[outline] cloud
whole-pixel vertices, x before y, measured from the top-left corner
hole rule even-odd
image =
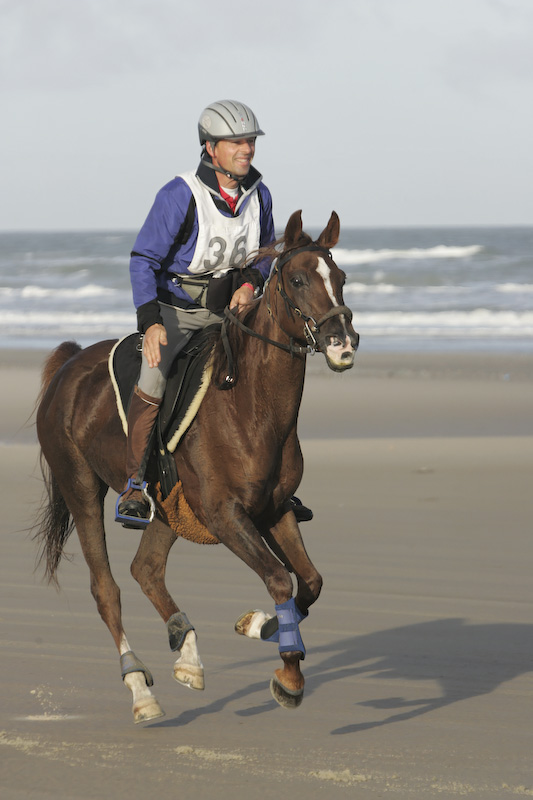
[[[127,0],[84,0],[78,3],[71,0],[15,0],[15,2],[4,2],[1,7],[0,50],[0,80],[3,88],[36,90],[46,88],[57,90],[101,86],[118,76],[135,73],[141,74],[162,66],[171,58],[174,62],[180,57],[179,35],[176,26],[179,17],[180,27],[188,25],[190,12],[180,4],[178,16],[177,5],[169,0]]]
[[[222,8],[218,0],[204,0],[200,3],[184,3],[173,0],[5,0],[0,0],[0,87],[21,90],[89,88],[102,86],[123,75],[142,75],[152,72],[179,71],[184,83],[198,72],[202,73],[209,66],[218,72],[222,69],[228,74],[249,69],[260,71],[269,58],[274,63],[296,52],[316,46],[316,16],[321,10],[320,0],[272,0],[267,4],[226,0]],[[325,29],[335,21],[327,16],[323,24]],[[342,8],[345,0],[330,0]]]
[[[476,14],[471,14],[464,18],[458,18],[456,30],[441,53],[441,73],[453,89],[471,97],[477,94],[480,100],[494,98],[497,94],[505,103],[507,91],[522,92],[524,87],[533,83],[533,49],[531,44],[533,33],[533,5],[523,0],[482,0]]]
[[[268,135],[258,148],[257,164],[274,193],[276,213],[282,220],[305,200],[306,214],[321,223],[333,206],[354,222],[505,219],[522,221],[531,218],[531,195],[526,177],[531,159],[531,104],[527,101],[533,73],[533,4],[528,0],[257,0],[203,0],[199,4],[173,0],[0,0],[0,86],[5,123],[0,161],[5,181],[11,187],[0,213],[4,225],[130,225],[139,220],[155,190],[174,173],[193,167],[198,157],[196,122],[203,105],[222,97],[234,97],[251,105]],[[489,176],[500,191],[479,191]],[[471,187],[471,197],[465,199],[464,185]]]

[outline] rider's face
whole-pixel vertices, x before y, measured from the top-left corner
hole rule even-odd
[[[214,165],[243,179],[248,174],[255,152],[255,137],[236,140],[221,140],[215,143],[214,147],[207,141],[207,152],[211,156]],[[234,181],[219,173],[219,178],[221,185],[235,185]]]

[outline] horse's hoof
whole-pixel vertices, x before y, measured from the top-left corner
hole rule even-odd
[[[164,716],[165,714],[155,697],[148,697],[139,699],[133,706],[134,723],[138,723],[144,722]]]
[[[260,610],[250,610],[241,615],[235,623],[235,631],[239,634],[255,639],[261,639],[261,629],[265,622],[271,618],[271,616]]]
[[[204,671],[202,667],[187,665],[182,665],[178,664],[174,666],[174,678],[180,683],[193,689],[200,690],[204,690],[205,686]]]
[[[249,627],[254,614],[257,613],[253,610],[249,610],[240,616],[237,620],[235,624],[234,628],[237,633],[241,635],[247,635],[247,631]]]
[[[291,690],[286,687],[275,677],[272,677],[270,684],[270,690],[273,697],[279,705],[285,708],[294,709],[301,705],[303,698],[304,690],[303,686],[300,690]]]

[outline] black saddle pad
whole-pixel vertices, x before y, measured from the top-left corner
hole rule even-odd
[[[208,338],[219,325],[213,325],[194,334],[186,348],[179,353],[171,368],[163,401],[159,414],[159,422],[162,441],[171,452],[175,449],[181,437],[194,418],[210,381],[210,373],[207,362],[211,351],[206,346]],[[127,430],[126,417],[133,390],[139,376],[141,364],[142,337],[137,333],[128,336],[118,342],[110,353],[109,368],[115,391],[118,409],[124,430]]]

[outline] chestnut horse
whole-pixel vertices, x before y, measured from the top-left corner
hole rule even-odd
[[[213,377],[196,416],[173,454],[186,502],[202,526],[259,574],[276,606],[274,617],[256,610],[243,614],[234,627],[240,634],[277,642],[283,664],[271,681],[272,695],[284,707],[296,707],[302,700],[304,681],[299,664],[306,654],[298,627],[320,594],[322,580],[306,552],[290,501],[302,477],[303,461],[297,434],[297,421],[304,381],[306,352],[322,351],[331,370],[339,372],[351,368],[359,340],[342,297],[344,273],[336,266],[329,251],[339,240],[339,220],[335,211],[316,242],[302,230],[301,212],[295,212],[288,222],[283,239],[270,251],[275,261],[263,294],[243,317],[226,310],[225,330],[215,344],[212,357]],[[104,341],[83,349],[73,342],[64,342],[50,355],[45,365],[37,413],[37,428],[47,494],[36,529],[49,580],[55,580],[65,542],[75,526],[90,572],[92,593],[101,616],[110,631],[120,655],[123,680],[132,692],[134,721],[141,722],[164,714],[150,689],[153,682],[149,671],[131,650],[121,622],[120,591],[110,571],[104,529],[104,499],[109,487],[119,493],[125,483],[126,442],[108,369],[108,358],[115,341]],[[171,649],[180,654],[173,667],[177,681],[196,689],[204,689],[203,667],[198,653],[195,629],[170,595],[165,584],[166,561],[176,537],[159,505],[155,519],[144,531],[130,571],[167,625]],[[228,362],[236,367],[234,375],[228,375]],[[295,597],[291,572],[297,577]]]

